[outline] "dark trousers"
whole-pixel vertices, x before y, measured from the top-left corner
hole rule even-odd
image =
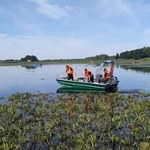
[[[73,74],[68,74],[68,80],[71,80],[69,79],[73,80]]]
[[[88,78],[88,82],[94,82],[94,76],[92,74],[89,80]]]

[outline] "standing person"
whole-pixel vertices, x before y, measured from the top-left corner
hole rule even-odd
[[[74,80],[73,75],[73,70],[71,66],[67,65],[66,66],[66,71],[68,78],[68,80],[71,80],[69,79]]]

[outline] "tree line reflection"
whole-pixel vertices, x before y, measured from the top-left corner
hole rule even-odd
[[[126,70],[133,70],[137,72],[148,73],[150,73],[150,66],[139,66],[125,65],[118,65],[115,67],[119,68],[119,67]]]

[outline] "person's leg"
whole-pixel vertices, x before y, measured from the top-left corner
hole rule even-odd
[[[68,80],[70,80],[70,74],[68,74]]]
[[[94,82],[94,76],[92,74],[90,81],[91,79],[91,82]]]
[[[73,75],[74,74],[70,74],[70,79],[74,80]]]
[[[73,74],[68,74],[68,80],[71,80],[69,79],[73,80]]]

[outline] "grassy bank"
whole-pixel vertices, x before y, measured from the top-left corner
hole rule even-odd
[[[144,59],[135,60],[133,59],[121,59],[115,60],[116,64],[123,65],[139,65],[137,66],[142,65],[149,65],[150,67],[150,58],[146,58]]]
[[[71,59],[65,60],[61,59],[63,60],[43,60],[36,62],[25,62],[17,61],[13,62],[13,61],[11,62],[7,61],[9,62],[5,61],[0,61],[0,66],[18,66],[16,65],[25,66],[32,66],[34,64],[39,64],[39,63],[43,65],[54,64],[80,64],[84,63],[91,64],[95,64],[99,65],[102,61],[103,63],[103,60],[94,60],[78,59]],[[118,65],[143,65],[150,66],[150,58],[147,58],[143,59],[136,60],[132,59],[122,59],[114,60],[114,62]]]
[[[82,59],[71,59],[69,60],[43,60],[39,61],[29,62],[18,61],[12,62],[14,61],[11,62],[7,61],[9,62],[5,61],[0,61],[0,66],[19,66],[17,65],[24,66],[32,66],[34,64],[40,64],[44,65],[55,64],[77,64],[88,63],[88,62]]]
[[[118,93],[106,94],[107,95],[99,94],[67,94],[61,95],[53,99],[49,94],[36,94],[25,93],[21,94],[17,93],[9,97],[9,103],[4,105],[0,103],[0,136],[1,134],[0,143],[0,149],[6,149],[4,150],[15,149],[75,149],[79,150],[84,149],[90,150],[99,149],[123,149],[121,150],[130,149],[150,149],[150,142],[149,144],[150,136],[150,103],[149,94],[141,93],[137,95],[122,95]]]

